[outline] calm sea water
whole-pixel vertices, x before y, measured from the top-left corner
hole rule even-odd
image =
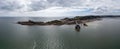
[[[48,21],[56,19],[61,19],[59,18],[31,18],[23,17],[25,18],[16,17],[18,18],[14,17],[9,18],[7,17],[1,17],[0,20],[0,49],[120,49],[120,18],[105,18],[99,21],[96,21],[87,23],[88,26],[87,27],[83,26],[81,26],[80,32],[75,31],[74,27],[76,26],[74,25],[68,25],[56,26],[52,25],[48,26],[27,26],[16,24],[16,22],[21,21],[25,21],[30,19],[36,21]]]

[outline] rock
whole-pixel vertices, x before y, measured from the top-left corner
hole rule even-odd
[[[63,25],[64,23],[62,21],[58,20],[54,20],[52,21],[46,22],[46,24],[51,25]]]
[[[98,18],[103,18],[99,16],[77,16],[73,18],[66,18],[58,20],[56,20],[45,22],[40,22],[42,21],[38,22],[35,22],[31,20],[21,22],[17,22],[18,24],[25,25],[61,25],[68,24],[66,25],[76,24],[75,21],[79,22],[78,23],[78,24],[83,23],[94,21],[96,21]],[[86,24],[83,25],[88,26]],[[108,17],[107,15],[106,17]],[[99,20],[100,20],[101,19],[99,19]]]
[[[43,22],[35,22],[30,20],[28,21],[22,22],[18,22],[18,24],[25,25],[45,25],[45,23]]]

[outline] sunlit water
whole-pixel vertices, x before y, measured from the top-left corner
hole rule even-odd
[[[16,22],[21,21],[26,21],[30,19],[36,21],[48,21],[56,19],[61,19],[59,18],[26,18],[28,17],[24,18],[17,18],[13,17],[11,18],[7,18],[1,17],[0,20],[0,49],[120,49],[120,18],[105,18],[99,21],[96,21],[87,23],[88,26],[87,27],[83,26],[81,26],[80,32],[75,31],[75,25],[68,25],[56,26],[52,25],[48,26],[26,26],[18,24],[16,24]]]

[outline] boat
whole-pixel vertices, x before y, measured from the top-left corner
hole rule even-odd
[[[81,28],[80,25],[76,25],[75,28],[76,29],[80,29]]]
[[[75,30],[79,32],[81,27],[80,26],[77,22],[76,20],[76,23]]]

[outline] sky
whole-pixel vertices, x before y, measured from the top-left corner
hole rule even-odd
[[[37,17],[42,16],[70,16],[85,15],[120,15],[120,0],[0,0],[0,16],[39,16]]]

